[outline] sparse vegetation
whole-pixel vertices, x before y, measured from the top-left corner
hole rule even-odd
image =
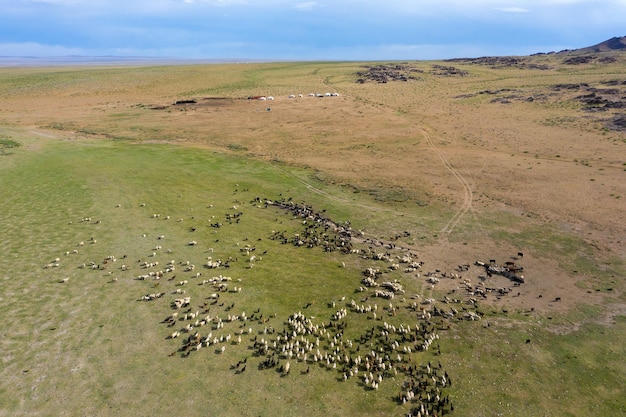
[[[18,148],[20,145],[20,143],[16,141],[11,139],[10,137],[0,136],[0,155],[8,155],[12,153],[12,149]]]
[[[625,59],[564,64],[559,56],[404,63],[401,66],[334,62],[108,68],[0,69],[0,151],[14,152],[10,158],[0,158],[0,415],[208,415],[404,416],[417,403],[400,399],[409,378],[398,363],[411,364],[422,372],[429,362],[454,382],[439,389],[456,411],[450,415],[620,415],[626,413],[626,402],[618,388],[626,384],[623,237],[624,192],[619,125],[623,116],[606,80],[621,76]],[[277,356],[281,365],[260,369],[271,356],[258,350],[260,340],[286,336],[290,318],[299,313],[333,331],[330,339],[320,341],[322,354],[343,349],[347,355],[390,349],[384,338],[367,338],[372,328],[380,333],[384,323],[431,326],[440,337],[433,349],[393,352],[405,359],[395,364],[399,373],[385,375],[377,390],[361,376],[343,381],[344,364]],[[353,246],[359,253],[324,250],[324,243],[305,240],[308,231],[321,229],[314,221],[276,207],[263,199],[305,205],[355,232]],[[475,261],[495,260],[525,267],[523,285],[486,273]],[[389,301],[359,288],[369,267],[379,283],[397,281],[405,290]],[[410,250],[423,264],[419,270],[405,271],[365,256],[369,251],[389,253],[393,260]],[[355,83],[356,73],[397,69],[409,82]],[[232,338],[195,351],[187,347],[195,333]],[[163,320],[177,310],[171,307],[179,290],[192,298],[173,323]],[[184,327],[196,320],[180,320],[199,310],[213,319],[185,334]],[[356,313],[351,303],[378,304],[380,315]],[[222,290],[202,281],[221,276],[232,278]],[[175,271],[137,279],[175,260]],[[271,112],[266,102],[246,98],[272,94]],[[309,97],[309,93],[340,92],[334,97]],[[598,178],[589,178],[588,167],[598,166]],[[345,318],[332,316],[345,307]]]

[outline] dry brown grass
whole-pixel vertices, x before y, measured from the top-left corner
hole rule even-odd
[[[422,71],[417,81],[356,84],[354,72],[362,68],[359,63],[307,63],[125,68],[1,69],[0,125],[74,141],[92,139],[174,143],[206,148],[309,169],[300,178],[308,183],[307,174],[344,188],[344,200],[352,199],[364,209],[358,225],[369,235],[386,239],[406,229],[412,236],[400,242],[418,249],[431,268],[444,270],[477,259],[508,260],[520,250],[529,274],[519,297],[508,297],[505,306],[495,300],[488,307],[535,312],[546,317],[560,312],[573,320],[554,324],[555,332],[566,333],[590,322],[576,310],[581,303],[614,312],[603,321],[610,322],[624,311],[623,281],[626,231],[625,134],[605,128],[605,120],[621,111],[585,112],[576,97],[586,92],[553,88],[558,84],[587,84],[595,88],[610,88],[601,82],[612,80],[624,81],[625,58],[620,56],[615,64],[566,66],[555,55],[531,58],[537,63],[552,66],[551,70],[488,67],[463,63],[451,64],[469,72],[467,77],[443,77],[430,73],[433,62],[411,63]],[[308,98],[308,93],[340,92],[340,97]],[[247,95],[274,95],[275,101],[246,100]],[[173,105],[176,100],[194,98],[197,104]],[[442,294],[457,284],[451,282],[438,288]],[[380,221],[379,211],[388,210],[388,221]],[[384,204],[368,204],[364,194]],[[288,99],[291,94],[305,94],[302,98]],[[475,267],[471,273],[474,281],[479,272]]]

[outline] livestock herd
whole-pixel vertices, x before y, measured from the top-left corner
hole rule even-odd
[[[403,407],[403,413],[412,416],[442,416],[455,410],[446,392],[453,380],[440,363],[431,363],[430,359],[441,354],[440,335],[456,321],[482,319],[479,301],[493,293],[500,297],[509,293],[511,288],[491,288],[485,284],[486,278],[475,284],[462,276],[471,266],[459,265],[454,272],[425,271],[425,265],[414,250],[376,239],[366,238],[364,232],[352,230],[349,222],[336,222],[309,206],[288,200],[272,200],[258,197],[251,199],[247,207],[238,201],[224,216],[225,223],[208,219],[215,232],[226,225],[237,225],[242,218],[257,209],[274,210],[277,216],[291,218],[299,231],[269,231],[253,244],[238,245],[236,254],[222,258],[216,257],[221,248],[208,247],[192,226],[186,230],[194,238],[171,244],[170,249],[163,249],[166,234],[156,233],[152,241],[146,234],[142,235],[148,246],[145,259],[132,261],[122,254],[118,265],[118,257],[109,254],[98,260],[81,260],[76,264],[88,274],[94,271],[109,277],[112,285],[124,278],[136,282],[140,292],[137,301],[149,303],[167,303],[171,312],[159,324],[167,328],[164,342],[172,345],[170,356],[186,357],[199,354],[223,355],[228,348],[238,352],[244,357],[229,367],[236,374],[242,374],[255,367],[258,371],[273,370],[282,377],[304,377],[315,369],[323,369],[335,375],[337,383],[355,383],[369,391],[378,391],[380,385],[388,383],[398,388],[396,402]],[[238,297],[244,291],[245,273],[268,254],[259,247],[266,238],[274,244],[290,245],[299,248],[339,253],[347,257],[356,257],[368,267],[354,273],[354,291],[349,294],[339,294],[331,299],[309,302],[286,318],[263,310],[271,306],[249,308],[250,314],[238,306]],[[460,283],[453,290],[441,295],[436,291],[437,285],[444,278]],[[196,251],[192,259],[174,260],[177,245]],[[313,303],[325,304],[325,317],[305,314]],[[508,269],[477,261],[478,266],[505,274]],[[247,266],[236,269],[240,275],[231,277],[231,268],[242,257]],[[44,268],[57,268],[62,261],[60,257],[46,264]],[[149,218],[156,222],[171,219],[153,213]],[[67,257],[80,256],[79,248],[64,252]],[[417,288],[425,286],[426,291],[409,293],[404,287]],[[58,283],[73,285],[67,278],[57,279]],[[87,217],[79,220],[89,224],[98,223]],[[86,242],[96,246],[97,240],[91,236]],[[213,238],[212,247],[220,240]],[[85,246],[83,240],[75,246]]]
[[[307,97],[315,97],[319,98],[328,97],[338,97],[340,93],[334,92],[327,92],[325,93],[309,93]],[[274,96],[269,95],[265,96],[261,95],[255,96],[247,96],[248,100],[272,101],[275,99]],[[297,95],[293,94],[289,94],[286,98],[293,99],[298,98],[302,98],[305,96],[301,93]]]

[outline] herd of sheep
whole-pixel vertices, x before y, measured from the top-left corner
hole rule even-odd
[[[138,301],[149,303],[165,303],[170,312],[160,323],[165,328],[164,342],[172,345],[171,357],[207,354],[221,355],[231,348],[244,357],[230,367],[236,375],[250,370],[253,362],[257,370],[273,369],[283,377],[305,376],[318,367],[333,373],[338,383],[355,383],[367,390],[377,391],[382,384],[390,383],[398,388],[397,404],[408,404],[402,413],[414,416],[444,415],[455,410],[446,391],[453,381],[441,365],[423,361],[421,352],[431,350],[430,358],[441,354],[439,336],[456,320],[480,320],[479,299],[494,291],[503,296],[510,290],[488,288],[483,282],[473,284],[461,275],[470,265],[459,265],[455,272],[427,271],[415,252],[388,242],[365,238],[363,232],[351,230],[349,222],[338,223],[309,206],[291,201],[254,198],[246,210],[239,204],[231,208],[236,211],[224,214],[224,223],[213,221],[211,227],[218,229],[226,225],[238,224],[246,212],[259,208],[275,210],[278,215],[297,219],[300,230],[294,233],[270,231],[258,241],[268,237],[273,243],[332,252],[338,251],[348,257],[357,257],[369,266],[354,274],[354,292],[315,302],[325,305],[327,313],[323,317],[306,314],[311,302],[286,317],[278,317],[258,307],[247,312],[238,306],[238,298],[245,289],[245,275],[231,277],[230,267],[241,258],[247,266],[237,269],[243,275],[267,254],[251,244],[239,245],[237,255],[220,258],[215,255],[220,249],[207,246],[192,226],[187,232],[201,241],[186,239],[178,244],[165,240],[165,235],[157,233],[152,240],[144,233],[148,247],[145,258],[135,261],[109,254],[96,260],[79,260],[81,246],[98,244],[94,237],[76,243],[76,248],[65,252],[87,274],[97,270],[109,277],[112,285],[125,278],[138,283]],[[442,279],[456,280],[460,285],[439,299],[432,295]],[[195,258],[174,260],[177,245],[197,249]],[[415,281],[424,283],[429,295],[408,292],[402,281]],[[58,268],[63,261],[60,256],[45,264],[44,268]],[[171,218],[152,213],[148,218],[158,221]],[[68,278],[56,278],[61,284],[72,285]],[[82,218],[80,222],[94,223],[91,218]],[[355,324],[360,327],[346,332],[346,328]],[[171,248],[162,249],[166,241]]]

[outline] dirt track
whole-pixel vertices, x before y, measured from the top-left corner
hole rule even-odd
[[[459,171],[452,166],[445,156],[443,152],[436,147],[430,133],[423,127],[418,127],[418,129],[426,140],[431,150],[437,155],[444,166],[449,172],[453,174],[463,188],[463,200],[461,206],[449,222],[442,228],[441,232],[447,234],[451,234],[464,215],[472,208],[473,195],[471,186]]]

